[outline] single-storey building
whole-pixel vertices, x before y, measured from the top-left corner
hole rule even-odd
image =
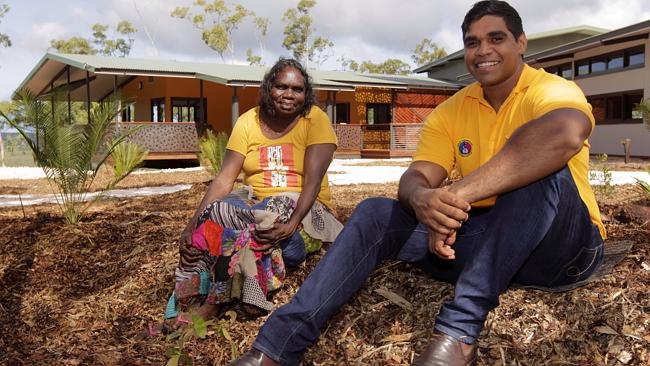
[[[197,147],[197,136],[208,128],[229,133],[238,116],[256,105],[259,87],[266,68],[252,66],[81,55],[46,53],[18,88],[28,88],[37,96],[45,96],[52,90],[63,87],[69,101],[96,102],[115,96],[128,102],[115,128],[128,128],[135,125],[147,125],[133,137],[150,150],[149,159],[193,159]],[[310,70],[319,103],[332,119],[339,141],[338,154],[367,157],[411,156],[422,121],[431,110],[459,89],[459,84],[417,76],[372,75],[349,72]]]

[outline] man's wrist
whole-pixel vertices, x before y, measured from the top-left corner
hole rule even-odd
[[[458,197],[462,199],[471,203],[468,196],[466,191],[460,181],[457,181],[446,187],[448,191],[454,194]]]

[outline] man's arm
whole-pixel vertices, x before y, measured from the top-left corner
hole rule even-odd
[[[563,167],[574,155],[580,151],[592,128],[589,118],[580,110],[568,108],[562,108],[548,113],[519,127],[513,134],[500,152],[478,169],[450,186],[450,191],[469,202],[474,202],[519,188],[547,176]]]

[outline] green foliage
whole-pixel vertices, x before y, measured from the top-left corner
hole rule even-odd
[[[1,33],[0,34],[0,46],[5,47],[11,47],[12,43],[10,38],[7,34]],[[0,4],[0,20],[2,19],[7,12],[9,12],[10,8],[7,4]]]
[[[115,179],[115,184],[116,184],[127,176],[136,168],[142,164],[148,153],[148,150],[141,146],[130,141],[123,140],[115,144],[115,139],[111,144],[115,145],[114,151],[110,154],[113,162],[112,167]]]
[[[228,137],[226,133],[220,132],[215,135],[212,130],[207,130],[206,134],[200,139],[199,143],[200,151],[198,155],[200,163],[208,168],[213,176],[217,174],[221,168],[225,154]]]
[[[650,184],[642,180],[636,178],[637,182],[637,186],[642,195],[647,199],[650,199]],[[648,174],[650,177],[650,171],[649,169]]]
[[[420,66],[446,56],[447,54],[444,48],[439,48],[436,43],[435,43],[428,38],[424,38],[421,42],[416,45],[412,53],[411,57],[416,66]]]
[[[335,45],[329,40],[321,36],[316,37],[309,43],[315,30],[313,27],[313,21],[309,13],[310,9],[316,5],[316,0],[300,0],[296,8],[288,9],[284,14],[282,20],[286,25],[284,31],[283,47],[291,52],[295,58],[303,62],[308,61],[320,65],[326,61],[329,56],[328,51]]]
[[[233,36],[234,31],[237,30],[244,19],[252,14],[250,11],[240,4],[236,4],[231,7],[223,0],[216,0],[211,2],[207,2],[203,0],[195,0],[193,6],[198,8],[199,13],[192,12],[191,7],[177,7],[169,14],[173,17],[181,19],[185,19],[201,31],[202,41],[212,49],[218,53],[223,61],[225,61],[224,55],[226,51],[229,51],[234,61],[235,46]]]
[[[58,52],[61,53],[78,54],[82,54],[93,55],[97,53],[96,49],[92,46],[90,41],[86,38],[74,36],[66,40],[50,40],[50,46]]]
[[[232,362],[239,356],[237,344],[231,336],[228,330],[236,320],[236,314],[233,310],[225,312],[226,318],[217,320],[216,325],[214,319],[207,321],[196,315],[191,316],[192,322],[190,326],[179,329],[166,337],[167,342],[175,340],[176,344],[166,352],[168,359],[166,366],[189,365],[193,365],[193,358],[184,350],[186,342],[194,337],[201,339],[205,339],[210,334],[208,330],[210,326],[216,326],[216,334],[229,342]]]
[[[45,100],[37,99],[29,90],[22,90],[16,93],[16,104],[26,123],[35,128],[35,138],[31,139],[23,126],[3,113],[0,113],[0,117],[6,121],[20,133],[33,153],[35,161],[44,171],[53,188],[59,206],[66,221],[72,224],[79,222],[88,208],[98,200],[123,177],[114,177],[94,198],[87,200],[90,188],[99,170],[113,151],[130,133],[126,134],[104,146],[104,140],[111,122],[119,112],[115,102],[110,101],[99,104],[93,109],[90,120],[86,125],[69,124],[67,116],[67,103],[62,102],[57,94]],[[126,175],[132,170],[125,169]]]
[[[84,54],[94,55],[97,54],[109,56],[116,56],[123,57],[128,56],[135,40],[132,35],[136,33],[137,29],[128,21],[120,21],[116,27],[116,32],[123,37],[113,39],[108,37],[107,32],[110,26],[97,23],[92,25],[92,38],[89,39],[77,36],[68,39],[54,40],[50,42],[52,48],[61,53]]]
[[[613,194],[614,188],[611,183],[612,181],[612,173],[607,163],[608,159],[608,154],[601,154],[596,157],[598,162],[594,169],[598,171],[590,173],[590,178],[593,180],[597,180],[600,184],[595,186],[595,189],[604,195],[604,196],[609,197]]]
[[[411,72],[409,65],[398,59],[388,59],[380,63],[374,63],[371,61],[364,61],[360,64],[354,60],[350,59],[340,58],[339,61],[342,65],[344,69],[356,72],[382,74],[391,74],[406,75]]]
[[[262,61],[262,57],[254,54],[253,53],[252,49],[248,48],[246,52],[246,59],[250,66],[263,66]]]

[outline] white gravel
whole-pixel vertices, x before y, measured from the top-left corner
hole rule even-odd
[[[367,163],[379,164],[387,159],[334,159],[328,171],[329,182],[333,185],[341,185],[367,183],[378,183],[397,182],[402,173],[406,170],[406,166],[399,166],[377,165],[368,166]],[[173,186],[153,187],[145,188],[123,189],[110,191],[108,195],[114,197],[120,197],[143,196],[169,193],[191,188],[186,183]],[[20,205],[20,198],[23,205],[29,205],[55,201],[54,195],[22,195],[19,199],[18,195],[0,195],[0,207]],[[0,184],[2,179],[37,179],[45,176],[41,168],[26,167],[16,168],[6,168],[0,168]],[[650,176],[647,172],[613,171],[610,184],[614,185],[629,184],[635,184],[638,179],[650,183]],[[133,174],[143,174],[152,173],[163,174],[168,172],[201,171],[202,167],[171,169],[140,169]],[[603,184],[602,172],[596,171],[590,175],[592,185]],[[401,162],[406,163],[411,159],[391,159],[390,163]]]

